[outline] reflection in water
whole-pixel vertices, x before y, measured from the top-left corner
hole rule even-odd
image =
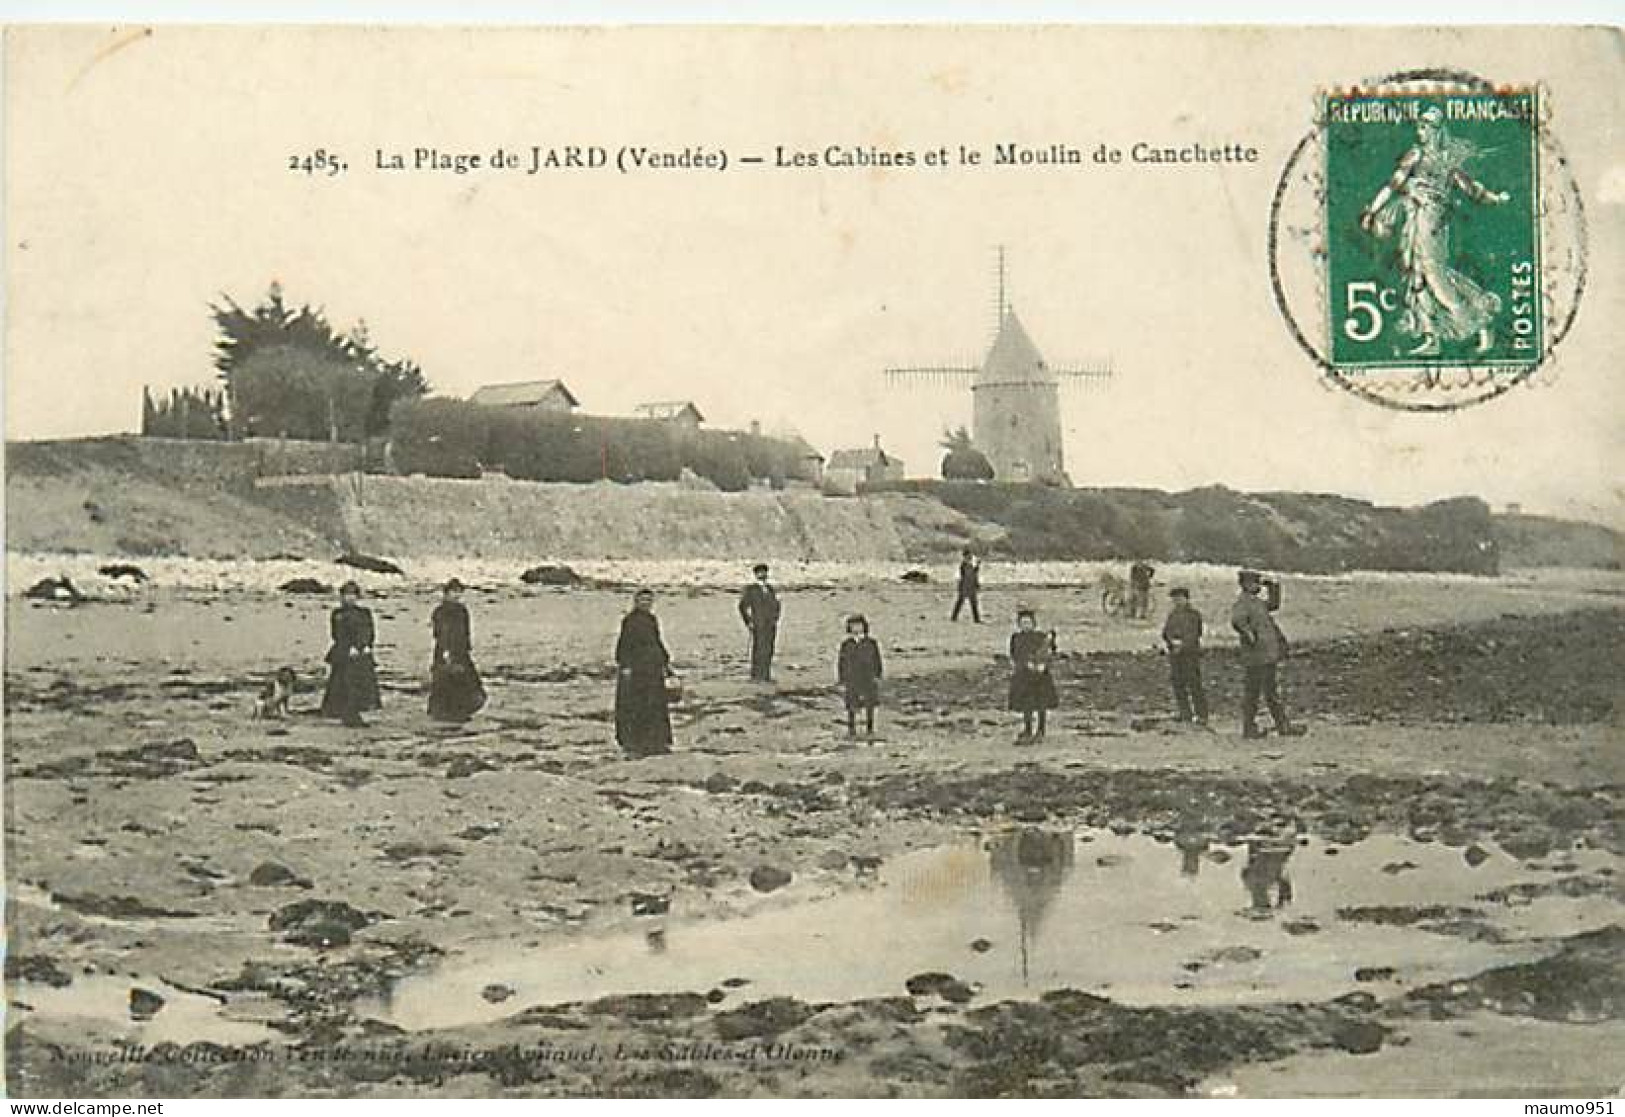
[[[743,988],[729,997],[839,1002],[896,995],[915,974],[947,973],[977,989],[983,1004],[1065,988],[1109,992],[1116,1001],[1136,1005],[1255,1004],[1326,1000],[1348,992],[1352,968],[1393,969],[1406,985],[1434,983],[1549,955],[1548,939],[1619,923],[1625,908],[1611,893],[1541,896],[1526,904],[1487,904],[1478,895],[1530,883],[1530,869],[1500,849],[1470,873],[1455,849],[1380,832],[1325,858],[1322,839],[1255,835],[1252,848],[1197,820],[1177,830],[1209,836],[1198,876],[1182,876],[1176,848],[1149,835],[1088,831],[1076,835],[1012,827],[888,859],[876,879],[813,901],[768,904],[739,918],[660,916],[622,930],[591,926],[583,933],[475,943],[393,986],[387,998],[358,1002],[355,1013],[416,1031],[493,1021],[526,1009],[625,994]],[[1497,941],[1457,938],[1415,924],[1387,925],[1338,918],[1340,907],[1481,905]],[[1619,857],[1604,850],[1578,850],[1567,873],[1593,880],[1618,869]],[[121,979],[105,1007],[128,1027],[128,982]],[[1289,913],[1318,927],[1316,934],[1268,933]],[[481,994],[492,984],[514,989],[513,996],[491,1003]],[[176,1007],[174,999],[150,1024],[132,1027],[162,1028]],[[1398,861],[1416,867],[1397,876],[1385,868]],[[664,925],[663,952],[648,934]],[[1257,964],[1205,964],[1245,956]]]
[[[1029,950],[1036,945],[1045,915],[1060,892],[1073,866],[1074,835],[1070,830],[1047,831],[1036,827],[1025,828],[995,836],[988,845],[990,864],[994,876],[1007,894],[1016,910],[1020,932],[1020,954],[1023,985],[1029,983]]]
[[[1241,880],[1250,897],[1251,913],[1260,918],[1268,917],[1275,909],[1284,908],[1291,902],[1293,895],[1291,882],[1285,873],[1285,866],[1295,847],[1289,842],[1261,839],[1248,841],[1248,858],[1241,872]]]
[[[1174,835],[1174,843],[1181,855],[1180,875],[1193,878],[1198,875],[1202,855],[1207,851],[1210,843],[1206,833],[1187,831],[1180,831]]]

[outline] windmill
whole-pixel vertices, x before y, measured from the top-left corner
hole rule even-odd
[[[992,876],[1004,890],[1018,919],[1019,961],[1024,987],[1031,981],[1031,955],[1036,948],[1044,920],[1073,870],[1074,860],[1074,839],[1070,831],[1050,831],[1035,827],[1024,827],[999,835],[988,846]]]
[[[897,387],[969,384],[973,398],[973,443],[991,462],[996,479],[1015,481],[1032,480],[1055,484],[1066,484],[1058,391],[1062,385],[1098,383],[1112,376],[1109,360],[1078,368],[1049,367],[1008,301],[1005,250],[1000,245],[997,256],[996,329],[993,341],[981,365],[892,367],[883,370],[887,385]]]

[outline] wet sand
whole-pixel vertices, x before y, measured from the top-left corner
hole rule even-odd
[[[674,756],[628,761],[611,741],[609,651],[625,592],[590,588],[472,592],[476,649],[493,701],[469,726],[434,727],[421,710],[431,594],[414,585],[376,594],[385,711],[359,733],[315,720],[328,600],[257,592],[162,588],[148,599],[68,608],[8,601],[6,691],[12,1092],[17,1093],[584,1093],[815,1094],[1299,1092],[1308,1079],[1287,1070],[1333,1055],[1395,1070],[1349,1089],[1396,1081],[1450,1020],[1489,1037],[1475,1047],[1486,1068],[1520,1036],[1504,1024],[1536,1018],[1584,1051],[1625,1012],[1621,990],[1592,971],[1619,968],[1621,812],[1625,583],[1596,578],[1292,580],[1283,623],[1296,644],[1286,692],[1312,729],[1307,738],[1241,740],[1226,585],[1218,572],[1192,578],[1210,628],[1214,733],[1171,725],[1155,625],[1104,618],[1088,587],[991,588],[988,625],[948,624],[949,589],[890,582],[790,590],[776,687],[753,687],[731,592],[697,585],[662,593],[659,615],[688,686]],[[1179,844],[1199,834],[1226,894],[1204,907],[1154,978],[1165,998],[1130,991],[1127,975],[1069,964],[1018,993],[977,974],[1013,950],[1007,918],[943,980],[836,989],[762,968],[777,940],[714,930],[722,920],[775,920],[804,932],[818,905],[890,890],[924,914],[1019,902],[991,887],[985,843],[1028,830],[1073,836],[1074,882],[1094,881],[1094,842],[1157,842],[1169,888],[1178,887]],[[1063,706],[1044,745],[1019,749],[1002,703],[1004,620],[1019,597],[1059,631]],[[1443,852],[1465,879],[1436,889],[1394,886],[1393,912],[1339,901],[1329,851],[1400,839]],[[842,615],[867,612],[889,657],[880,741],[847,742],[831,682]],[[646,955],[607,953],[605,981],[560,1008],[526,998],[527,967],[562,945],[644,941]],[[1358,980],[1338,950],[1311,957],[1306,984],[1281,981],[1295,921],[1379,936],[1391,976]],[[1239,871],[1259,839],[1292,845],[1293,907],[1254,913]],[[1048,952],[1099,933],[1169,943],[1154,914],[1102,933],[1086,900],[1064,900],[1042,931]],[[435,1028],[390,1007],[435,974],[485,1010]],[[694,988],[626,989],[612,979],[662,953],[733,955],[693,970]],[[284,663],[301,669],[300,715],[281,725],[248,717],[257,681]],[[1526,1003],[1501,991],[1471,996],[1475,976],[1548,964],[1529,973],[1559,999]],[[930,887],[907,883],[909,860],[966,847],[971,867]],[[1437,1092],[1473,1092],[1481,1082],[1472,1058],[1454,1056]],[[1213,982],[1224,966],[1257,968],[1263,993]],[[89,1062],[121,1040],[161,1052],[143,1061]],[[130,1019],[131,986],[165,998],[150,1021]],[[763,989],[718,983],[755,966]],[[1178,982],[1218,992],[1193,1002]]]

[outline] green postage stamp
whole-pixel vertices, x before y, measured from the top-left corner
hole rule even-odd
[[[1418,412],[1445,412],[1487,402],[1521,385],[1550,385],[1559,373],[1553,356],[1574,324],[1586,286],[1588,242],[1584,199],[1562,144],[1552,128],[1553,99],[1542,84],[1498,84],[1464,71],[1422,68],[1316,92],[1313,124],[1290,151],[1272,197],[1268,227],[1269,279],[1278,310],[1292,339],[1331,384],[1379,406]]]
[[[1517,373],[1538,364],[1545,348],[1542,296],[1537,92],[1529,87],[1477,91],[1339,92],[1323,100],[1327,335],[1330,363],[1341,373],[1397,368],[1470,368]]]

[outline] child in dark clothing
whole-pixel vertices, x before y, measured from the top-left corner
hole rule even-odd
[[[1054,634],[1037,631],[1037,619],[1033,610],[1024,607],[1017,614],[1017,631],[1012,634],[1009,647],[1012,675],[1009,687],[1009,709],[1023,713],[1024,729],[1016,744],[1029,744],[1044,737],[1047,729],[1047,711],[1058,707],[1058,697],[1050,666],[1054,653]],[[1036,733],[1033,727],[1036,713]]]
[[[856,715],[860,709],[865,713],[867,739],[873,740],[875,727],[875,711],[879,701],[879,686],[883,671],[882,659],[878,643],[869,635],[869,624],[863,615],[853,615],[846,622],[847,635],[839,650],[837,669],[838,679],[843,688],[849,737],[856,737]]]
[[[1208,710],[1201,672],[1203,621],[1200,612],[1191,605],[1189,591],[1181,586],[1169,590],[1172,607],[1164,625],[1162,635],[1169,654],[1171,682],[1180,720],[1207,726]]]

